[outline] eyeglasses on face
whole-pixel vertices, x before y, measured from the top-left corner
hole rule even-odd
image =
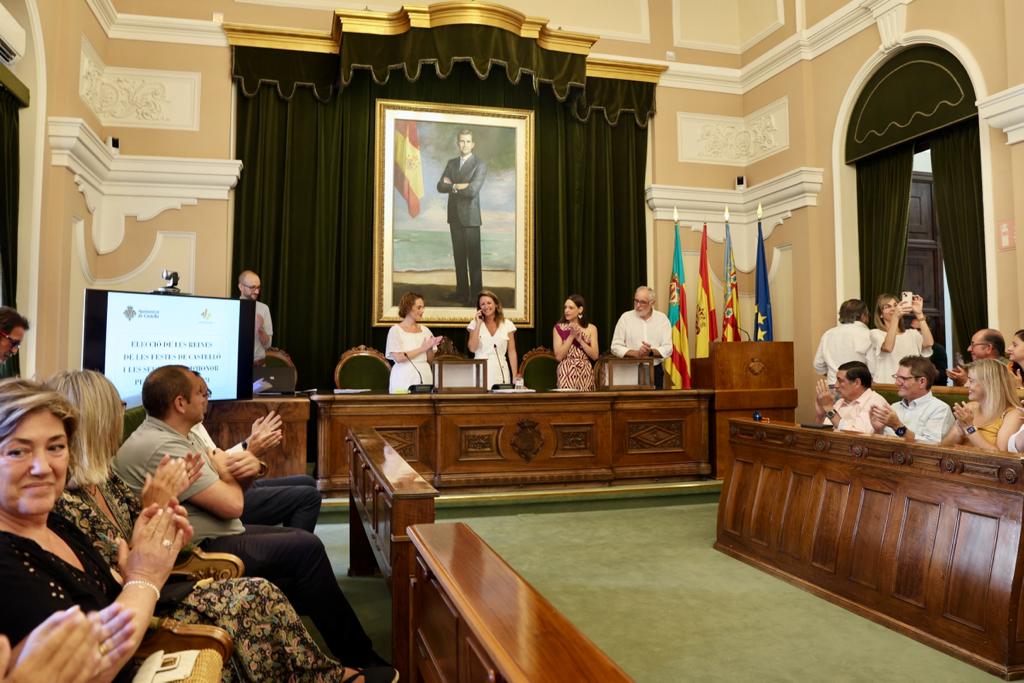
[[[8,332],[0,331],[0,336],[8,340],[11,350],[14,351],[18,350],[22,342],[22,339],[13,339]]]
[[[633,298],[633,303],[636,304],[642,304],[646,305],[651,303],[650,300]]]
[[[920,379],[924,376],[909,375],[911,376],[905,376],[897,374],[893,374],[892,377],[896,382],[907,382],[916,379]]]
[[[968,346],[968,348],[971,348],[977,346],[982,346],[982,345],[991,347],[993,345],[989,342],[984,341],[974,342],[976,341],[971,341]]]

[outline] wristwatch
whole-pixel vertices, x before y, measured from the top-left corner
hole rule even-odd
[[[969,425],[964,430],[967,435],[971,435],[975,433],[978,429],[973,425]]]
[[[836,410],[830,410],[825,413],[825,416],[829,419],[830,419],[834,418],[836,414]]]
[[[907,425],[901,425],[894,430],[897,437],[904,437],[908,430]]]

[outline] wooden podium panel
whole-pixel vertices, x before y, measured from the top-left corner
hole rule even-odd
[[[211,401],[204,425],[217,446],[223,448],[229,448],[249,437],[253,422],[273,410],[278,412],[282,418],[283,441],[263,458],[269,466],[267,478],[306,474],[307,450],[307,431],[310,414],[310,400],[305,397],[267,397],[236,401]]]
[[[898,439],[805,429],[792,425],[735,420],[730,423],[734,460],[719,502],[716,548],[875,621],[1007,679],[1024,677],[1024,556],[1020,537],[1024,506],[1024,458],[974,449],[908,444]]]
[[[735,418],[751,418],[755,410],[771,421],[793,422],[798,401],[794,378],[793,342],[715,342],[711,344],[710,357],[692,360],[693,388],[714,389],[714,398],[711,410],[711,433],[709,441],[713,458],[715,477],[725,479],[732,461],[732,449],[728,439],[729,420]]]
[[[319,488],[334,495],[348,490],[349,452],[344,440],[349,428],[372,427],[428,481],[438,488],[484,488],[581,483],[607,484],[627,480],[692,477],[711,473],[708,449],[708,391],[605,391],[597,392],[569,392],[406,395],[364,394],[314,395],[318,414]]]

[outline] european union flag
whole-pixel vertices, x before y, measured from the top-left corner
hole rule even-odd
[[[761,222],[758,221],[758,236],[756,260],[756,285],[755,308],[755,341],[773,341],[773,324],[768,275]]]

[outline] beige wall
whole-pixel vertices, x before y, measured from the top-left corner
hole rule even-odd
[[[778,338],[794,340],[802,420],[811,415],[812,357],[819,335],[835,321],[836,301],[855,294],[849,283],[856,283],[855,228],[851,227],[849,173],[835,163],[836,144],[845,132],[845,122],[836,119],[844,102],[856,96],[855,80],[866,63],[879,59],[880,31],[872,24],[811,60],[800,61],[741,95],[658,86],[658,114],[651,129],[650,180],[656,186],[732,190],[735,176],[745,174],[751,187],[801,167],[822,168],[825,176],[814,206],[798,209],[770,232],[767,243]],[[109,135],[120,137],[122,154],[203,159],[229,159],[232,147],[232,85],[230,81],[230,51],[225,47],[109,39],[84,0],[19,0],[39,9],[46,64],[46,117],[80,117],[103,140]],[[195,205],[164,211],[151,220],[126,219],[126,239],[110,253],[100,255],[90,241],[92,216],[68,169],[51,166],[49,146],[28,152],[43,158],[40,218],[22,226],[23,244],[39,241],[35,313],[33,366],[41,376],[74,362],[79,352],[81,290],[85,285],[144,289],[157,285],[152,271],[167,262],[185,263],[183,278],[199,294],[229,294],[231,214],[228,200],[202,199]],[[647,7],[649,42],[606,37],[596,43],[594,52],[650,60],[666,60],[666,52],[675,52],[675,62],[738,69],[768,59],[796,34],[799,8],[809,28],[849,4],[840,0],[784,0],[784,25],[742,54],[675,47],[672,27],[677,7],[704,8],[718,18],[733,11],[735,24],[721,27],[730,39],[743,41],[764,23],[775,2],[761,2],[741,19],[747,0],[719,3],[716,7],[682,0],[632,0],[637,13]],[[199,130],[165,130],[103,124],[78,95],[79,60],[83,35],[108,67],[199,73],[201,82]],[[954,42],[984,81],[978,95],[989,95],[1024,81],[1024,49],[1017,39],[1024,27],[1024,4],[1014,0],[915,0],[906,6],[906,31],[933,34]],[[741,118],[784,97],[788,99],[789,148],[743,166],[680,162],[678,112]],[[113,0],[119,12],[207,21],[220,12],[225,21],[329,30],[329,11],[271,7],[225,0]],[[1005,133],[990,128],[984,147],[988,217],[993,221],[1024,215],[1024,145],[1007,146]],[[1024,257],[1019,250],[994,252],[989,263],[999,294],[992,314],[1007,334],[1024,324],[1024,303],[1017,293],[1024,284]],[[669,220],[651,220],[651,268],[655,286],[664,291],[671,265],[673,232]],[[694,296],[700,234],[688,228],[682,231],[688,274],[688,296]],[[578,23],[615,30],[617,6],[579,18]],[[753,273],[740,273],[744,328],[750,328]],[[712,241],[709,260],[715,283],[721,280],[722,244]],[[26,254],[19,281],[28,286],[33,254]],[[848,274],[837,282],[837,261]],[[720,212],[707,218],[720,223]]]

